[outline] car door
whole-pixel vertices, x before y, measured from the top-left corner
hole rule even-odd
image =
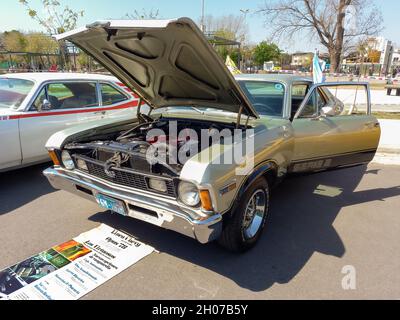
[[[19,137],[18,112],[4,112],[4,116],[0,107],[0,135],[1,139],[0,146],[1,149],[0,154],[0,171],[7,168],[21,165],[22,154],[21,156],[20,140]]]
[[[72,82],[64,83],[72,92],[74,97],[69,99],[63,104],[63,108],[67,109],[71,109],[75,112],[77,119],[79,123],[85,122],[96,121],[102,119],[105,115],[105,111],[101,107],[101,102],[98,90],[98,81],[84,81]]]
[[[0,159],[0,171],[13,167],[21,165],[22,157],[20,144],[19,125],[19,117],[23,112],[18,110],[23,108],[28,96],[34,91],[35,84],[33,81],[22,78],[15,78],[7,76],[0,76]]]
[[[99,106],[96,81],[58,81],[56,82],[49,82],[42,86],[28,110],[20,118],[20,134],[23,163],[28,163],[47,159],[47,152],[45,148],[45,144],[52,134],[74,125],[82,121],[78,114],[84,113],[92,120],[96,117],[101,118],[92,111]]]
[[[380,135],[379,123],[375,117],[371,115],[371,106],[368,83],[326,83],[313,86],[309,91],[294,118],[292,124],[294,130],[295,144],[293,162],[290,168],[290,172],[301,172],[321,170],[371,162],[375,154],[379,143]],[[354,99],[347,96],[354,95]],[[361,93],[365,94],[363,99]]]

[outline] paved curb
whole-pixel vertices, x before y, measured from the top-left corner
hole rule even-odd
[[[400,166],[400,151],[397,153],[382,153],[378,151],[372,161],[372,163],[375,163],[387,165],[393,165]]]
[[[379,119],[381,127],[382,133],[380,143],[375,157],[372,162],[377,163],[391,165],[400,165],[400,120],[385,120]]]
[[[378,148],[377,153],[383,154],[387,154],[393,156],[400,156],[400,148],[395,147],[391,148],[387,146],[380,148]]]

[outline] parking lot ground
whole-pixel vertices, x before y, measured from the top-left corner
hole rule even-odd
[[[7,173],[0,174],[0,268],[4,268],[104,223],[127,232],[158,250],[89,294],[84,299],[362,299],[400,299],[400,166],[372,165],[290,178],[273,191],[269,221],[264,234],[256,248],[244,255],[236,255],[226,252],[214,243],[202,245],[193,240],[170,231],[164,230],[133,219],[102,212],[97,205],[65,192],[53,190],[41,173],[46,164]],[[346,290],[342,289],[343,266],[354,266],[356,273],[356,290]]]

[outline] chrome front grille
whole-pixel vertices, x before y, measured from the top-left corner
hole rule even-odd
[[[173,180],[165,180],[167,188],[167,192],[165,193],[158,192],[154,190],[149,188],[147,180],[149,177],[144,174],[135,173],[128,170],[116,168],[110,170],[115,174],[114,178],[106,174],[104,166],[102,164],[86,160],[86,164],[88,169],[88,173],[91,175],[113,183],[124,186],[136,189],[149,191],[155,193],[164,194],[168,196],[176,198],[176,189]]]

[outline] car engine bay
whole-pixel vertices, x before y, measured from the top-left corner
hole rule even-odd
[[[215,142],[220,143],[223,139],[219,134],[223,130],[228,129],[233,136],[237,128],[235,123],[221,123],[202,120],[173,118],[161,118],[154,120],[150,119],[146,122],[139,123],[129,130],[114,132],[98,140],[84,141],[69,143],[64,147],[73,157],[78,169],[87,168],[81,161],[94,161],[105,166],[105,170],[120,168],[169,177],[178,177],[186,161],[179,161],[177,155],[183,147],[190,148],[192,156],[211,146]],[[205,131],[209,136],[208,144],[204,145],[200,143],[201,135]],[[213,139],[213,134],[218,134],[217,140]],[[244,130],[245,126],[241,126],[239,130]]]

